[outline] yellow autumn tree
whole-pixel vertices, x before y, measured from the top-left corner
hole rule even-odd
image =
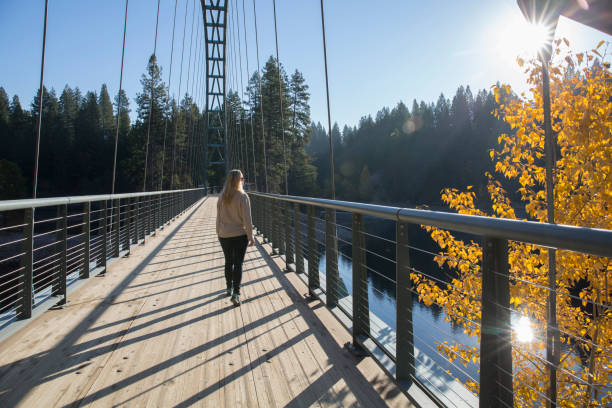
[[[555,219],[557,223],[594,228],[612,229],[612,78],[601,42],[591,52],[571,53],[567,40],[556,41],[550,68],[553,130],[557,137],[557,155],[554,174]],[[612,304],[611,300],[612,266],[610,259],[558,250],[556,290],[558,327],[563,348],[558,369],[558,402],[560,406],[598,407],[612,405]],[[447,189],[442,192],[442,200],[457,213],[519,219],[513,205],[520,205],[529,220],[543,222],[547,221],[544,155],[545,144],[541,87],[543,70],[538,60],[524,61],[518,58],[518,65],[524,67],[530,89],[527,95],[514,96],[508,84],[494,87],[498,108],[492,113],[510,126],[511,132],[498,136],[499,148],[491,153],[497,175],[488,174],[488,192],[491,208],[487,211],[477,208],[475,192]],[[509,248],[511,304],[517,315],[527,316],[535,334],[533,341],[521,342],[513,329],[513,350],[515,407],[545,406],[548,386],[545,339],[548,290],[548,251],[544,248],[510,241]],[[456,277],[445,287],[418,274],[412,274],[421,301],[429,305],[434,303],[444,307],[448,319],[462,326],[468,335],[480,337],[481,249],[479,244],[458,239],[449,231],[425,227],[441,249],[435,260],[441,266],[446,265],[456,271]],[[465,364],[479,360],[479,348],[445,342],[437,346],[450,360]],[[505,179],[519,186],[520,203],[512,203],[504,186]],[[465,385],[478,394],[478,384],[470,381]]]

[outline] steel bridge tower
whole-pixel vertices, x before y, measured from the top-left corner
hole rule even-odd
[[[206,102],[205,107],[206,111],[205,150],[204,182],[206,186],[209,166],[229,166],[227,159],[228,155],[226,139],[226,125],[225,104],[226,84],[225,80],[226,74],[226,42],[227,10],[228,0],[201,0],[201,4],[204,18],[206,58]]]

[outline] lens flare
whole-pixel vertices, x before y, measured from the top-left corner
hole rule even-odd
[[[538,53],[541,52],[552,39],[553,32],[550,27],[543,24],[531,24],[524,20],[518,18],[505,25],[496,29],[498,35],[496,47],[500,55],[508,58],[508,60],[514,60],[518,55],[527,59],[537,57]]]
[[[513,329],[516,334],[518,342],[530,342],[533,340],[534,336],[533,328],[531,326],[531,322],[526,316],[522,316],[514,325]]]

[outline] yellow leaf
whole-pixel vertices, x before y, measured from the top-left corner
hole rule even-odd
[[[605,40],[601,40],[597,45],[595,49],[599,49],[605,42]]]

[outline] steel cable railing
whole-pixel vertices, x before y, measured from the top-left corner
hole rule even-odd
[[[558,305],[566,305],[591,318],[610,314],[610,297],[580,292],[580,288],[547,287],[547,278],[511,268],[508,254],[515,242],[531,245],[530,249],[535,255],[549,247],[557,248],[560,259],[567,250],[588,255],[588,259],[606,264],[606,257],[612,256],[612,231],[519,221],[310,198],[251,193],[253,220],[262,242],[268,243],[307,284],[311,295],[320,297],[344,324],[349,317],[354,346],[376,356],[383,352],[392,362],[380,360],[380,364],[404,386],[416,385],[441,406],[476,406],[482,392],[501,406],[521,406],[546,405],[550,399],[546,387],[550,363],[545,352],[545,330],[550,327],[545,312],[549,292],[556,293]],[[612,352],[608,344],[602,344],[595,332],[576,331],[561,320],[553,329],[561,335],[563,347],[561,362],[553,368],[558,372],[558,389],[576,386],[592,402],[600,403],[612,398],[612,385],[589,376],[588,350],[592,350],[598,361],[612,361]],[[479,261],[446,251],[436,252],[432,245],[408,239],[413,231],[424,226],[431,226],[474,238],[482,251]],[[433,288],[443,290],[474,308],[468,315],[447,298],[424,292],[417,283],[426,281]],[[534,329],[529,343],[523,343],[520,322],[529,318]],[[527,308],[519,298],[529,291],[543,292]],[[389,222],[387,235],[369,227]],[[421,313],[421,309],[429,309],[442,317],[433,318]],[[459,279],[469,270],[472,281],[464,282]],[[526,366],[534,369],[530,376],[522,371]],[[426,377],[423,373],[436,374],[439,378]],[[544,380],[537,384],[540,373]]]
[[[33,308],[55,295],[60,304],[66,301],[69,282],[79,278],[88,278],[90,273],[105,274],[108,261],[128,252],[131,245],[137,244],[184,212],[207,193],[207,189],[195,189],[125,194],[0,201],[0,221],[14,220],[11,225],[0,225],[0,328],[17,318],[24,319],[31,317]]]

